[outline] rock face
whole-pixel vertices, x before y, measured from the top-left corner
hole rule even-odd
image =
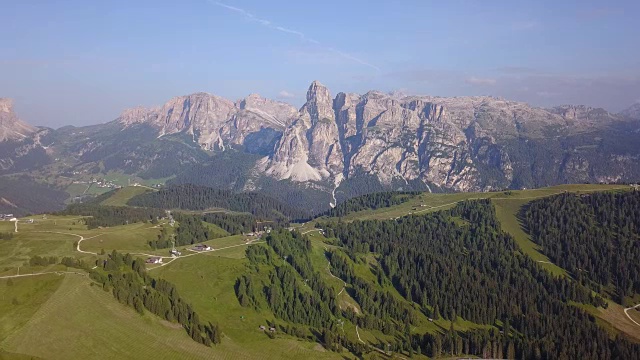
[[[322,83],[314,81],[308,89],[305,104],[298,110],[288,104],[263,98],[254,94],[235,102],[211,94],[199,93],[176,97],[157,108],[136,108],[125,110],[114,122],[80,128],[67,127],[56,130],[37,129],[17,120],[9,100],[0,99],[0,174],[27,171],[61,158],[58,169],[90,171],[121,171],[147,178],[167,178],[180,174],[181,181],[224,187],[232,185],[235,190],[261,190],[278,192],[285,201],[336,203],[342,199],[367,192],[394,189],[481,191],[508,188],[531,188],[563,183],[589,182],[638,181],[640,176],[640,105],[636,104],[620,114],[612,114],[602,109],[569,105],[546,109],[532,107],[524,103],[488,96],[460,97],[409,96],[371,91],[364,94],[338,93],[334,96]],[[304,197],[314,193],[314,199]]]
[[[188,134],[204,150],[221,150],[241,146],[245,151],[265,156],[256,164],[255,173],[280,180],[314,184],[330,191],[342,182],[364,174],[375,178],[386,187],[421,184],[428,189],[434,187],[458,191],[481,191],[499,188],[540,186],[561,182],[618,180],[632,175],[609,175],[607,169],[631,166],[639,154],[631,153],[588,152],[606,145],[596,136],[585,140],[584,134],[607,133],[616,124],[635,116],[634,107],[622,115],[614,115],[602,109],[569,105],[548,109],[534,108],[524,103],[488,96],[458,97],[409,96],[371,91],[363,95],[339,93],[333,99],[330,90],[315,80],[308,89],[305,103],[298,112],[290,105],[251,95],[235,103],[213,95],[200,93],[174,98],[156,110],[136,108],[125,111],[118,120],[125,127],[140,123],[148,124],[157,129],[159,137],[179,133]],[[611,165],[603,168],[601,161]]]
[[[8,173],[28,169],[46,164],[49,162],[45,149],[40,142],[41,137],[49,131],[44,129],[41,130],[20,120],[14,112],[13,103],[12,99],[0,98],[0,174]]]
[[[317,82],[313,82],[307,93],[307,101],[300,111],[300,116],[284,133],[273,154],[262,160],[260,165],[269,176],[296,181],[327,181],[332,184],[363,173],[375,175],[384,185],[414,181],[459,191],[486,190],[511,186],[514,179],[514,164],[505,142],[521,139],[542,139],[554,134],[568,134],[577,129],[584,131],[614,121],[617,117],[603,110],[579,106],[565,106],[548,110],[533,108],[524,103],[489,97],[459,97],[453,98],[405,96],[372,91],[363,95],[339,93],[331,102],[329,91]],[[484,176],[489,171],[492,177]]]
[[[157,129],[159,137],[172,134],[183,133],[190,135],[204,150],[224,150],[229,146],[241,146],[248,145],[252,151],[261,144],[272,144],[298,113],[291,105],[263,98],[254,94],[235,103],[223,98],[205,93],[196,93],[191,95],[176,97],[170,100],[161,107],[152,109],[138,108],[126,110],[120,116],[117,121],[126,127],[142,123],[149,125]],[[246,144],[247,140],[251,140],[251,144]]]
[[[0,98],[0,141],[14,141],[26,139],[38,130],[34,127],[20,120],[16,115],[13,108],[13,100],[6,98]]]

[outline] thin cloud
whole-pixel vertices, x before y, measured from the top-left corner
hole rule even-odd
[[[296,95],[285,90],[283,90],[278,93],[278,97],[282,99],[288,99],[295,98],[296,96]]]
[[[540,26],[540,22],[533,20],[529,20],[525,21],[518,21],[513,23],[512,26],[513,29],[522,31],[523,30],[529,30],[537,28]]]
[[[312,38],[308,37],[305,33],[274,24],[269,20],[257,17],[253,14],[243,9],[223,3],[217,1],[209,0],[209,3],[240,14],[248,20],[256,22],[264,26],[283,33],[296,36],[303,41],[322,46],[320,42]],[[342,57],[352,61],[371,68],[379,72],[381,69],[377,66],[352,55],[330,47],[323,46],[325,49],[335,53]]]
[[[467,84],[474,85],[495,85],[497,81],[495,80],[497,79],[487,78],[480,78],[473,76],[465,80]]]

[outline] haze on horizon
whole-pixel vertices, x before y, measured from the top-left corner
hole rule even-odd
[[[45,126],[86,125],[113,120],[123,109],[139,105],[156,106],[172,97],[202,91],[236,100],[252,93],[301,105],[309,82],[318,79],[335,93],[342,91],[363,93],[371,89],[440,96],[494,95],[546,107],[562,104],[584,104],[617,112],[640,100],[640,47],[635,46],[640,33],[636,24],[640,3],[636,1],[490,1],[334,1],[314,2],[280,1],[275,4],[258,0],[116,1],[105,2],[26,0],[3,3],[2,49],[0,53],[0,97],[14,98],[19,116],[32,124]]]

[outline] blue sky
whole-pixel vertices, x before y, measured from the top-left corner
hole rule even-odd
[[[308,83],[317,79],[329,87],[333,95],[340,91],[363,93],[372,89],[441,96],[495,95],[543,106],[571,103],[592,105],[616,112],[640,100],[640,28],[637,24],[640,1],[457,1],[345,0],[305,1],[211,0],[156,1],[2,0],[0,43],[0,97],[14,97],[19,115],[30,123],[55,127],[67,124],[82,125],[113,120],[125,107],[159,105],[174,96],[205,91],[235,100],[254,92],[301,106]]]

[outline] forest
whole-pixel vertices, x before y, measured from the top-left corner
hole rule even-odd
[[[623,302],[624,298],[640,292],[640,215],[640,192],[636,191],[626,192],[605,192],[578,196],[574,194],[563,194],[534,201],[522,211],[521,217],[534,242],[540,245],[544,253],[552,261],[570,272],[580,282],[600,293],[606,293],[610,287],[614,289],[612,295],[616,301]]]
[[[154,279],[146,272],[143,260],[135,259],[129,254],[124,255],[114,251],[103,261],[97,260],[99,268],[90,270],[90,278],[101,284],[105,291],[110,291],[119,302],[133,308],[142,315],[146,310],[168,321],[180,324],[192,339],[207,346],[220,343],[222,334],[218,324],[202,321],[189,303],[182,298],[173,284],[163,279]]]
[[[409,200],[419,194],[419,192],[378,192],[359,196],[347,200],[339,204],[335,207],[327,211],[325,215],[332,217],[342,217],[354,212],[366,210],[374,210],[380,208],[389,207],[403,203]]]
[[[291,220],[298,219],[303,219],[309,216],[306,212],[289,206],[264,194],[251,192],[241,193],[235,193],[231,191],[187,184],[170,186],[155,192],[151,192],[135,196],[128,201],[128,205],[135,206],[169,209],[202,210],[217,208],[221,208],[233,211],[250,213],[259,218],[266,220],[287,219]]]
[[[377,254],[379,266],[376,271],[378,282],[390,284],[410,303],[416,304],[426,316],[453,320],[460,317],[478,324],[492,325],[501,329],[501,334],[485,333],[481,330],[465,333],[452,330],[453,340],[445,335],[411,334],[410,345],[413,350],[432,356],[444,353],[457,355],[463,353],[500,358],[507,354],[516,358],[535,359],[623,359],[640,358],[640,346],[621,338],[611,339],[605,330],[601,329],[590,315],[569,303],[577,303],[606,306],[605,300],[577,282],[553,276],[528,257],[520,253],[513,238],[501,230],[491,202],[487,200],[462,202],[451,210],[424,216],[408,216],[395,221],[356,221],[348,223],[338,221],[325,225],[329,236],[335,236],[353,262],[370,253]],[[345,264],[349,262],[332,258],[332,268],[346,281],[358,282]],[[364,291],[356,297],[361,306],[383,314],[382,301],[366,300],[372,293]]]
[[[71,204],[64,210],[57,213],[59,215],[76,215],[87,216],[83,220],[89,229],[100,227],[116,226],[140,222],[157,222],[158,218],[165,216],[164,210],[149,208],[138,208],[122,206],[103,206],[90,203],[85,204]]]

